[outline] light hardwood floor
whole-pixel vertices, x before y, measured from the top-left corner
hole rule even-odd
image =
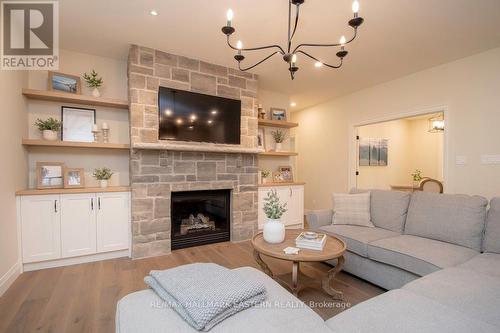
[[[173,251],[172,255],[136,260],[124,258],[23,273],[0,299],[0,332],[114,332],[115,307],[118,300],[126,294],[146,288],[143,279],[151,269],[163,269],[194,262],[213,262],[229,268],[244,266],[258,267],[252,256],[252,247],[249,241],[240,243],[221,243]],[[325,319],[329,318],[342,311],[344,307],[354,305],[384,292],[384,290],[346,273],[340,273],[335,280],[335,287],[344,293],[344,302],[334,301],[326,295],[315,289],[305,289],[299,297],[309,305],[312,300],[317,306],[313,309]],[[319,278],[331,267],[322,263],[312,263],[301,267],[305,273]],[[281,274],[289,272],[292,264],[264,257],[273,272]]]

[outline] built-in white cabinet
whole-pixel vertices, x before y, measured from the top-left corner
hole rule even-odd
[[[258,214],[258,221],[259,229],[262,229],[267,218],[266,217],[263,210],[264,204],[264,198],[266,198],[269,191],[276,190],[281,202],[283,203],[287,202],[287,212],[284,213],[281,220],[287,228],[304,228],[304,185],[291,185],[289,186],[260,187],[258,191],[258,199],[259,203]]]
[[[56,259],[61,257],[61,237],[60,214],[60,195],[44,195],[42,196],[36,195],[34,196],[23,196],[20,200],[20,209],[22,213],[22,221],[21,225],[23,262],[35,262]]]
[[[86,194],[65,194],[61,195],[61,253],[63,258],[85,255],[96,253],[97,234],[96,233],[96,218],[95,207],[96,195],[92,193]]]
[[[97,196],[97,252],[103,252],[120,250],[129,248],[129,241],[130,225],[122,222],[129,220],[129,213],[130,209],[128,197],[129,197],[128,193],[104,193]]]
[[[43,261],[76,257],[128,249],[130,236],[130,194],[126,192],[112,192],[108,193],[90,193],[68,194],[23,196],[19,197],[19,220],[21,232],[21,243],[23,263],[34,263]]]

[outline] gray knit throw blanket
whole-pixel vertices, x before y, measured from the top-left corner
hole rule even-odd
[[[144,279],[145,283],[155,291],[159,297],[171,307],[189,324],[196,329],[202,331],[208,331],[223,320],[241,311],[264,301],[267,296],[266,289],[262,283],[245,278],[238,273],[213,263],[195,263],[161,271],[152,270]]]

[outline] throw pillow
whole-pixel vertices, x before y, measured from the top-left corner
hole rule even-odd
[[[370,191],[365,193],[355,194],[342,194],[334,193],[332,194],[333,204],[333,210],[334,212],[332,220],[332,224],[339,225],[337,224],[350,225],[356,225],[368,227],[375,227],[371,221],[370,208]]]

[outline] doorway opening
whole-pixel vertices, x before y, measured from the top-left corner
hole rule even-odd
[[[356,139],[356,187],[366,189],[378,189],[412,191],[419,189],[425,179],[436,180],[442,184],[444,183],[444,133],[445,129],[444,112],[433,112],[435,113],[413,116],[363,125],[355,127]]]

